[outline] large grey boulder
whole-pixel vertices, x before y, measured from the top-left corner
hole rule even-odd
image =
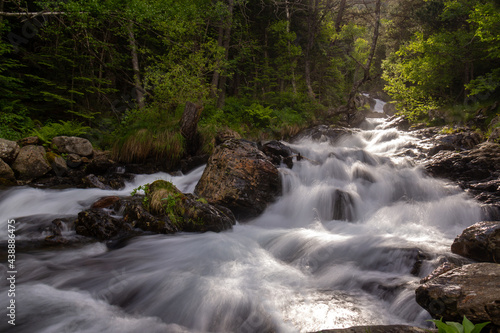
[[[38,146],[30,145],[22,148],[21,149],[16,159],[12,165],[12,169],[17,173],[20,180],[32,180],[42,176],[49,172],[52,169],[46,159],[46,152],[43,146]]]
[[[20,150],[19,146],[16,142],[0,138],[0,158],[5,161],[3,162],[11,163],[15,160]]]
[[[248,141],[232,139],[227,141],[216,147],[213,154],[210,158],[202,176],[195,189],[195,194],[206,199],[209,203],[223,206],[229,208],[239,220],[245,220],[261,214],[270,203],[275,200],[277,196],[281,194],[281,181],[278,169],[263,152],[258,149],[256,144]]]
[[[93,155],[93,149],[92,145],[89,140],[83,138],[75,137],[59,136],[53,138],[52,143],[54,145],[57,147],[58,152],[63,153],[71,154],[75,154],[86,157]]]
[[[500,222],[496,221],[485,221],[483,222],[479,222],[465,229],[462,234],[455,239],[451,247],[452,252],[474,260],[488,262],[493,262],[500,263]]]
[[[456,268],[448,271],[431,279],[416,289],[416,299],[417,303],[428,311],[433,317],[438,319],[442,317],[446,321],[454,321],[461,322],[464,316],[474,323],[480,323],[489,321],[495,325],[500,325],[500,265],[493,263],[475,263]]]

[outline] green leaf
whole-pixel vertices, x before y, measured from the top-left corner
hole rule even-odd
[[[464,329],[464,333],[470,333],[472,332],[474,328],[474,324],[464,316],[462,324]]]
[[[486,322],[479,324],[475,325],[474,329],[470,332],[473,333],[477,333],[481,332],[482,328],[483,328],[491,322]]]

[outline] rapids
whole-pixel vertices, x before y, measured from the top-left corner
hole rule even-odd
[[[308,158],[294,163],[293,169],[281,168],[284,195],[256,219],[220,233],[137,236],[116,248],[97,242],[65,249],[19,249],[16,258],[16,326],[8,325],[4,312],[0,324],[1,332],[306,332],[359,325],[404,324],[427,327],[429,316],[414,300],[414,291],[420,279],[432,271],[445,257],[454,257],[449,249],[454,237],[466,227],[481,220],[480,206],[455,185],[426,176],[406,153],[421,142],[410,133],[400,132],[381,120],[370,120],[363,130],[342,138],[333,146],[326,140],[318,142],[307,138],[289,145]],[[75,215],[100,197],[111,195],[126,196],[137,186],[159,179],[171,180],[183,192],[192,192],[203,171],[203,166],[186,175],[173,177],[167,174],[139,175],[121,191],[86,189],[45,190],[26,187],[11,188],[0,192],[0,243],[6,249],[7,219],[17,220],[16,240],[20,244],[46,237],[42,230],[55,218]],[[5,312],[7,304],[7,266],[3,259],[0,307]],[[336,206],[332,200],[332,193],[341,193],[347,200]],[[346,216],[334,221],[331,216]],[[70,235],[75,231],[65,230]]]

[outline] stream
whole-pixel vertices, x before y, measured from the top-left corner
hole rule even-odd
[[[154,235],[135,237],[113,248],[100,241],[66,248],[19,248],[16,257],[16,326],[9,325],[4,313],[8,303],[6,255],[2,255],[0,305],[3,310],[0,332],[304,332],[363,325],[405,324],[429,328],[430,316],[415,301],[414,291],[420,280],[447,258],[454,257],[449,250],[453,239],[466,227],[481,220],[480,206],[455,185],[426,176],[406,152],[422,143],[410,133],[399,131],[380,119],[369,119],[363,129],[343,137],[333,145],[327,140],[303,139],[288,145],[308,158],[295,162],[292,169],[280,168],[284,194],[259,217],[221,233]],[[134,188],[158,179],[171,180],[182,192],[192,192],[203,171],[202,167],[186,175],[174,176],[164,173],[139,175],[122,190],[9,188],[0,192],[0,244],[6,249],[8,219],[16,219],[16,241],[20,244],[43,239],[47,234],[42,230],[56,218],[74,216],[101,197],[110,195],[127,196]],[[332,204],[331,193],[337,191],[346,198],[343,205]],[[75,232],[67,228],[64,233],[71,236]]]

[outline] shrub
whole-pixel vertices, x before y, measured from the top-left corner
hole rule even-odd
[[[91,128],[87,126],[83,126],[83,124],[75,121],[64,121],[62,120],[58,123],[49,122],[39,129],[34,129],[31,134],[38,137],[41,141],[47,144],[51,142],[54,137],[59,136],[80,136],[86,134]]]
[[[455,322],[443,322],[442,319],[438,320],[430,320],[435,324],[438,329],[438,333],[477,333],[481,332],[482,328],[483,328],[491,322],[487,322],[475,325],[471,322],[464,316],[462,324]]]

